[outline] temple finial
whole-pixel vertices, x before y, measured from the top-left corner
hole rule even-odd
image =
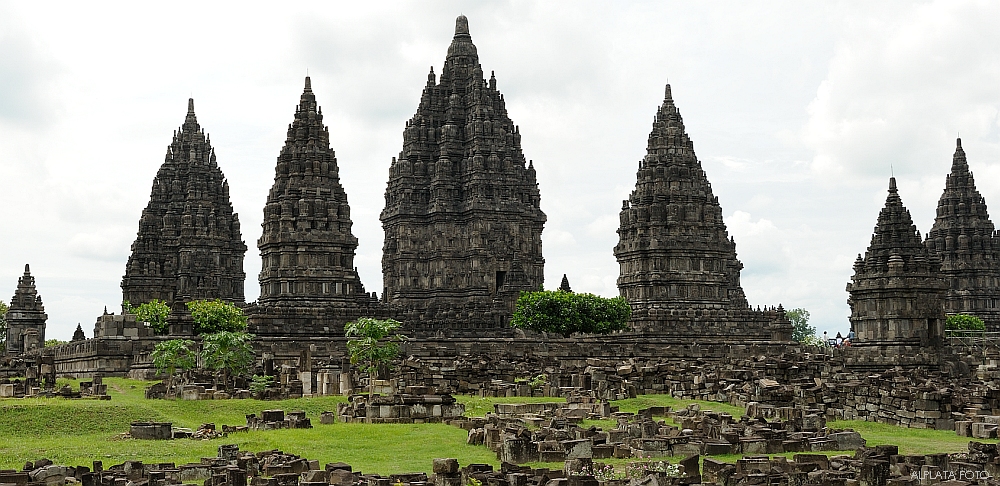
[[[304,91],[309,92],[311,92],[311,80],[310,76],[307,75],[305,78],[305,86]]]
[[[893,193],[894,194],[898,192],[897,190],[897,186],[895,178],[894,177],[890,177],[889,189],[889,193]]]
[[[957,149],[961,149],[962,147],[961,139],[960,136],[957,139]]]
[[[29,264],[25,264],[24,270],[24,274],[26,275],[30,274],[30,271]]]
[[[464,15],[460,15],[456,20],[456,24],[455,33],[456,36],[461,35],[470,35],[468,20]]]
[[[665,100],[668,100],[672,101],[672,98],[671,87],[669,83],[667,83],[665,89]]]
[[[193,98],[189,98],[188,105],[188,109],[187,114],[190,115],[194,115],[194,103]]]

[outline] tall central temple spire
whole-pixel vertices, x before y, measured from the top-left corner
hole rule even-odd
[[[183,302],[198,299],[217,299],[238,303],[244,302],[244,282],[243,259],[247,248],[241,236],[239,219],[230,201],[228,184],[217,162],[214,150],[196,118],[193,99],[189,99],[185,119],[180,129],[175,132],[164,161],[154,179],[149,202],[140,219],[138,232],[121,286],[124,300],[136,305],[156,299],[163,300],[180,312],[184,312]]]
[[[541,233],[546,218],[540,207],[540,198],[533,165],[522,155],[519,130],[509,118],[494,75],[486,80],[464,16],[459,17],[439,80],[431,69],[415,115],[407,122],[403,134],[403,149],[391,164],[381,219],[385,233],[383,252],[384,299],[398,308],[396,312],[410,327],[466,329],[503,326],[519,291],[539,289],[543,280]]]

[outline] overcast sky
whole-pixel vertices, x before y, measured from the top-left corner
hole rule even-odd
[[[411,2],[226,3],[220,2],[0,2],[0,298],[9,301],[25,263],[30,264],[49,317],[47,337],[68,339],[79,322],[89,336],[104,306],[117,311],[121,299],[120,282],[154,176],[193,95],[199,122],[210,135],[244,230],[248,301],[257,298],[260,260],[256,242],[275,163],[307,73],[329,126],[360,247],[355,261],[368,290],[380,290],[382,232],[379,220],[390,161],[401,149],[404,123],[414,112],[431,65],[439,74],[458,14],[466,14],[484,71],[494,71],[512,119],[520,128],[525,156],[535,162],[547,222],[543,235],[547,288],[555,288],[566,272],[575,290],[615,296],[618,266],[613,255],[621,201],[628,197],[665,84],[669,83],[743,261],[742,283],[751,304],[807,308],[820,332],[848,330],[847,285],[857,253],[865,252],[893,170],[903,199],[923,235],[929,230],[959,132],[981,192],[996,214],[1000,196],[1000,2],[928,1],[924,2]]]

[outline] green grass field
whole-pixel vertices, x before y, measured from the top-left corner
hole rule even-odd
[[[198,462],[201,457],[214,457],[220,444],[238,444],[242,450],[258,451],[276,449],[325,463],[343,461],[364,472],[386,474],[401,472],[430,471],[432,458],[455,457],[461,464],[480,463],[499,465],[494,454],[485,448],[465,445],[465,430],[442,424],[373,425],[369,424],[318,424],[320,411],[336,411],[336,404],[345,401],[346,397],[325,397],[279,401],[236,400],[202,401],[146,400],[142,392],[151,383],[124,379],[106,379],[112,401],[49,399],[0,399],[0,430],[5,438],[0,443],[0,468],[20,468],[25,462],[45,457],[59,464],[88,465],[94,460],[102,460],[106,466],[129,460],[183,463]],[[207,440],[144,441],[118,438],[136,420],[167,421],[178,427],[196,428],[203,423],[245,425],[245,414],[258,413],[266,409],[305,410],[314,423],[313,429],[258,431],[233,434],[226,438]],[[870,444],[898,444],[902,454],[967,451],[968,439],[956,436],[953,432],[901,428],[887,425],[862,422],[834,422],[831,427],[856,429],[863,434]],[[704,409],[726,412],[738,417],[742,415],[742,409],[724,404],[675,399],[664,395],[650,395],[612,403],[627,413],[649,406],[683,407],[696,402]],[[497,403],[561,401],[557,398],[498,398],[456,397],[467,406],[467,416],[482,416]],[[615,427],[614,420],[585,421],[584,426]],[[560,469],[562,464],[534,464]],[[60,380],[60,385],[65,382],[77,386],[73,380]],[[739,458],[723,456],[724,461]]]

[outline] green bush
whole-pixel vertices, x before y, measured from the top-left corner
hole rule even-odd
[[[567,337],[574,333],[585,333],[606,334],[627,329],[631,311],[629,304],[623,297],[605,298],[587,293],[573,293],[561,291],[541,291],[537,292],[522,292],[517,302],[517,308],[511,320],[511,326],[535,331],[557,333]]]
[[[168,330],[168,324],[167,320],[170,310],[164,301],[155,299],[151,301],[134,307],[129,301],[123,301],[124,310],[129,313],[134,314],[139,322],[147,322],[157,335],[167,334]]]
[[[156,368],[158,373],[168,371],[168,376],[172,376],[176,370],[186,370],[194,368],[196,364],[196,356],[194,350],[194,342],[189,340],[176,339],[160,342],[155,346],[150,356],[152,363]]]
[[[185,303],[194,321],[194,334],[207,334],[221,332],[241,332],[247,330],[247,317],[240,308],[233,304],[217,299],[213,300],[197,300]]]
[[[380,320],[368,317],[362,317],[345,325],[345,336],[358,338],[350,340],[346,343],[351,363],[359,365],[360,369],[368,373],[370,381],[370,389],[374,391],[374,380],[379,366],[388,365],[398,356],[399,349],[398,342],[406,338],[396,333],[401,326],[401,322],[391,319]]]
[[[945,328],[947,330],[985,330],[985,324],[983,320],[974,316],[966,314],[956,314],[947,317]]]

